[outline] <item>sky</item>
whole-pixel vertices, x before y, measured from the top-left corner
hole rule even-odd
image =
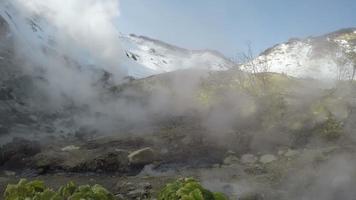
[[[120,0],[120,16],[118,20],[118,25],[120,32],[147,36],[189,49],[212,49],[217,50],[231,58],[245,51],[249,43],[256,55],[265,49],[294,37],[300,38],[319,35],[349,27],[356,27],[356,0]]]

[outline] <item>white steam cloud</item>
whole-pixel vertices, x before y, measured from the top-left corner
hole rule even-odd
[[[120,58],[122,51],[119,40],[117,27],[115,21],[119,15],[119,0],[49,0],[45,1],[41,0],[15,0],[13,3],[18,10],[28,16],[40,16],[43,21],[43,18],[50,27],[41,27],[48,29],[45,31],[51,31],[57,46],[56,49],[67,54],[91,61],[114,74],[119,74]],[[87,55],[83,56],[84,52]]]

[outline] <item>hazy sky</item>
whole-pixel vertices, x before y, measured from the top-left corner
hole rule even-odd
[[[124,33],[133,33],[147,36],[162,40],[179,46],[194,49],[215,49],[220,51],[230,57],[246,49],[246,43],[251,42],[255,52],[259,52],[277,43],[285,41],[292,37],[303,37],[331,32],[341,28],[352,27],[356,27],[356,0],[121,0],[120,10],[121,14],[118,24],[120,31]]]

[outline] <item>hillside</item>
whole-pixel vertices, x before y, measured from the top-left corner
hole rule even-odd
[[[339,80],[342,79],[352,79],[353,67],[355,66],[356,42],[356,28],[350,28],[348,29],[344,29],[331,33],[320,36],[305,38],[307,39],[292,39],[285,43],[278,44],[266,50],[249,64],[242,67],[251,70],[253,64],[259,66],[259,71],[267,71],[286,74],[292,76],[302,78],[327,79]]]

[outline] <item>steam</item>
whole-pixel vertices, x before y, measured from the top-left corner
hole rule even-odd
[[[118,28],[115,23],[120,14],[119,0],[51,0],[47,1],[39,0],[6,0],[0,3],[1,14],[9,25],[14,43],[13,51],[15,55],[15,67],[22,69],[16,76],[21,77],[29,76],[32,80],[32,90],[21,91],[17,88],[20,99],[25,92],[30,94],[31,98],[26,101],[27,105],[35,112],[48,113],[65,116],[67,115],[65,123],[75,124],[75,127],[91,125],[98,129],[111,126],[110,130],[115,130],[118,118],[131,119],[138,115],[143,116],[140,112],[128,112],[140,109],[128,106],[126,100],[118,100],[108,94],[109,87],[123,83],[128,70],[124,67],[124,53],[120,45]],[[57,124],[62,127],[66,125]]]
[[[94,64],[99,66],[116,75],[120,73],[120,57],[122,53],[118,36],[118,31],[114,21],[119,15],[119,4],[118,0],[48,0],[50,1],[34,0],[29,1],[23,0],[15,0],[14,5],[27,16],[35,16],[39,17],[47,23],[52,30],[57,47],[61,52],[73,56],[77,59],[85,59],[94,61]],[[80,58],[80,55],[85,57]]]
[[[325,121],[329,114],[333,115],[337,121],[343,121],[346,135],[351,142],[355,142],[355,113],[349,113],[349,107],[355,107],[355,98],[352,86],[335,86],[330,92],[330,86],[318,81],[288,79],[285,83],[283,75],[271,76],[276,83],[270,86],[248,84],[249,79],[259,82],[258,76],[251,74],[243,74],[238,70],[210,73],[203,70],[186,70],[164,74],[141,80],[134,80],[126,85],[122,78],[128,74],[123,66],[123,54],[120,44],[117,26],[114,21],[120,14],[118,0],[15,0],[6,2],[15,8],[17,25],[10,24],[15,36],[15,54],[25,75],[29,75],[35,80],[32,100],[28,102],[36,110],[62,115],[55,128],[61,128],[73,124],[77,127],[87,127],[98,131],[102,134],[151,133],[165,129],[169,130],[168,134],[179,133],[188,137],[198,132],[200,141],[189,140],[173,142],[187,144],[178,148],[193,148],[207,141],[226,150],[232,150],[238,154],[251,153],[257,154],[270,153],[276,154],[279,148],[300,145],[292,141],[293,131],[308,135],[310,130],[302,130],[303,126],[308,128]],[[354,156],[336,155],[320,166],[314,174],[312,160],[301,160],[296,164],[300,170],[287,173],[282,189],[291,193],[290,199],[298,199],[292,193],[300,193],[304,199],[334,199],[334,190],[348,200],[355,195],[352,189],[356,182],[349,178],[356,173],[350,166],[356,165]],[[237,173],[246,173],[238,166],[239,172],[234,168],[208,172],[204,176],[207,182],[213,183],[212,187],[218,188]],[[242,181],[232,184],[231,190],[254,191],[262,188],[259,184],[243,175]],[[315,106],[319,112],[319,107],[314,105],[324,101],[326,109],[330,112],[320,113],[316,116],[309,114],[311,106]],[[312,142],[307,141],[299,146],[312,148],[328,144],[323,141]],[[29,19],[34,19],[35,32],[26,29]],[[309,190],[297,188],[308,182],[312,182]],[[315,175],[315,180],[309,179],[309,170]],[[44,33],[49,33],[55,38],[47,38]],[[258,94],[271,92],[271,96]],[[295,182],[298,177],[307,178],[302,180]],[[35,23],[40,24],[42,28],[36,28]],[[342,187],[348,191],[343,193]],[[278,96],[283,95],[282,101]],[[279,93],[272,93],[276,89]]]

